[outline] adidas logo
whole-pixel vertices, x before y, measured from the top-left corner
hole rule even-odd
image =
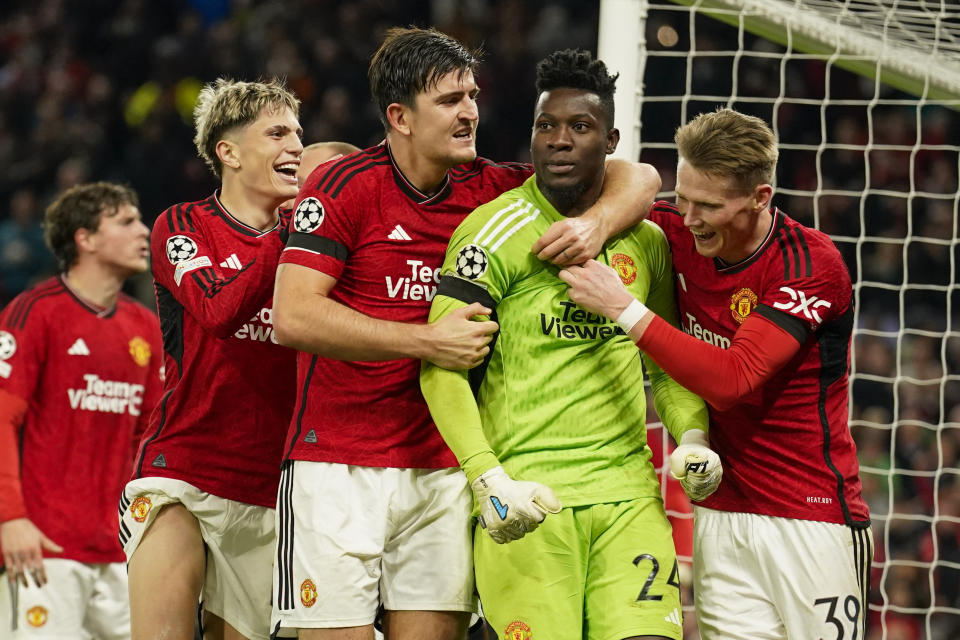
[[[152,463],[153,467],[163,468],[167,468],[167,463],[164,455],[162,453],[157,456]]]
[[[234,252],[229,257],[220,263],[219,262],[219,266],[232,269],[239,270],[243,267],[238,257]]]
[[[71,346],[68,350],[68,355],[79,355],[86,356],[90,355],[90,351],[82,338],[78,338]]]
[[[676,608],[667,616],[665,616],[664,620],[670,623],[674,624],[678,626],[682,626],[682,622],[681,617],[678,610]]]
[[[412,240],[408,233],[398,223],[394,228],[390,234],[388,235],[388,239],[407,241]]]
[[[315,431],[311,429],[304,438],[304,442],[309,443],[317,443],[318,440]]]

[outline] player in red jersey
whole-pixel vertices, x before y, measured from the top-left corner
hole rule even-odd
[[[594,261],[562,272],[574,301],[623,324],[640,347],[676,380],[711,403],[710,444],[723,461],[724,475],[717,491],[695,506],[694,584],[698,619],[703,638],[863,637],[873,545],[867,507],[862,497],[855,446],[848,427],[848,366],[853,314],[850,276],[839,253],[827,235],[802,225],[770,205],[777,154],[775,136],[762,120],[725,109],[699,116],[678,130],[677,207],[661,202],[650,217],[664,229],[673,250],[682,332],[668,325],[626,294],[616,274]]]
[[[317,166],[326,162],[361,150],[350,143],[335,141],[313,143],[304,147],[300,165],[297,172],[298,181],[301,186]]]
[[[349,143],[337,141],[316,142],[305,146],[301,155],[300,162],[296,173],[298,186],[302,186],[316,167],[326,162],[360,150],[358,147]],[[283,203],[281,209],[292,209],[295,203],[295,197]]]
[[[300,349],[296,405],[288,436],[287,454],[278,501],[279,535],[274,607],[281,627],[300,629],[300,638],[370,638],[378,600],[384,604],[386,637],[462,638],[469,612],[474,608],[470,516],[472,497],[465,478],[433,424],[419,388],[420,358],[448,368],[467,368],[482,361],[495,323],[466,321],[487,310],[477,303],[426,325],[449,235],[471,210],[528,179],[533,170],[527,164],[500,164],[476,157],[477,87],[473,73],[478,60],[459,43],[436,30],[392,29],[373,59],[369,71],[372,91],[386,130],[386,142],[319,167],[302,187],[277,279],[275,327],[281,342]],[[636,203],[646,195],[648,206],[660,182],[648,167],[620,161],[610,165],[610,175],[619,173],[620,190],[608,183],[606,206],[623,214],[618,218],[600,216],[601,207],[551,229],[538,251],[575,260],[593,256],[608,236],[640,215]],[[440,329],[457,327],[442,337]]]
[[[15,298],[0,316],[0,540],[7,577],[0,585],[7,607],[0,603],[0,637],[32,637],[32,633],[67,637],[128,638],[130,633],[126,575],[123,552],[117,541],[116,498],[129,476],[136,445],[160,393],[162,360],[159,325],[154,313],[120,292],[125,279],[148,268],[148,228],[141,222],[137,196],[128,187],[102,182],[76,186],[63,193],[45,212],[46,239],[63,272]]]
[[[278,344],[272,326],[272,290],[276,267],[283,245],[280,232],[287,218],[277,208],[297,192],[296,174],[302,149],[297,99],[278,82],[236,82],[222,79],[202,89],[195,111],[197,150],[222,180],[222,188],[204,201],[174,205],[159,216],[152,232],[153,272],[164,341],[166,375],[165,392],[140,445],[133,477],[121,497],[121,537],[129,562],[132,628],[134,637],[192,638],[198,600],[202,597],[206,637],[269,637],[271,569],[275,540],[274,513],[284,435],[292,411],[296,353]]]

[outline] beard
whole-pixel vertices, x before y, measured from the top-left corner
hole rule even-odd
[[[578,202],[587,190],[587,185],[580,183],[564,187],[551,187],[545,184],[538,183],[541,193],[547,198],[550,203],[554,205],[559,213],[565,214],[571,210]]]

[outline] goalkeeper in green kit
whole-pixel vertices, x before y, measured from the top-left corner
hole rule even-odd
[[[537,66],[538,98],[530,148],[536,176],[470,214],[451,237],[430,317],[431,322],[475,301],[484,303],[500,326],[483,364],[468,372],[453,372],[424,362],[420,384],[437,426],[465,472],[476,497],[480,526],[475,529],[475,571],[484,613],[499,636],[511,640],[621,640],[629,638],[683,637],[676,555],[646,437],[643,373],[638,350],[618,324],[580,309],[566,296],[567,286],[557,277],[558,267],[538,259],[529,249],[556,221],[579,215],[597,199],[603,181],[605,156],[614,151],[620,135],[613,126],[615,78],[586,52],[567,50],[549,56]],[[671,458],[671,466],[689,494],[700,499],[715,490],[722,472],[718,457],[706,446],[707,412],[703,401],[668,378],[655,364],[646,360],[656,411],[680,445]],[[608,241],[597,259],[615,268],[631,292],[664,318],[675,318],[671,260],[666,238],[657,226],[646,221]]]

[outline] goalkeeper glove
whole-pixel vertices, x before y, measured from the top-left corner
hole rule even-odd
[[[682,487],[690,499],[696,501],[702,501],[714,492],[720,483],[723,471],[719,456],[710,448],[706,434],[698,429],[692,429],[684,433],[678,446],[670,456],[671,475],[680,481]]]
[[[535,530],[544,519],[548,513],[560,513],[561,503],[552,489],[539,483],[527,481],[517,481],[509,477],[500,465],[485,472],[473,481],[471,486],[480,509],[480,523],[494,541],[499,544],[522,538],[526,533]]]

